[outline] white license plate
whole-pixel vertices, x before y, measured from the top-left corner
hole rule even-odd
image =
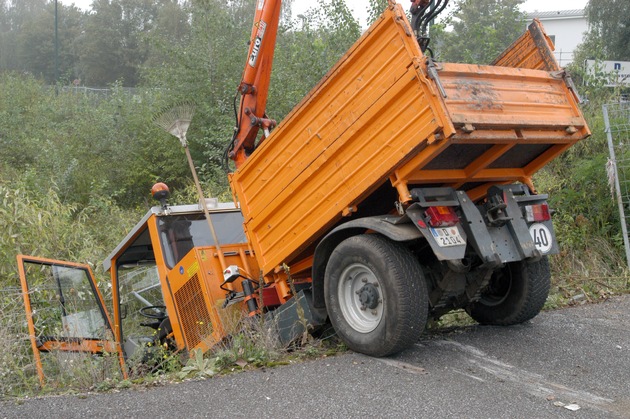
[[[430,228],[430,230],[437,243],[439,247],[448,247],[461,245],[465,245],[465,242],[461,235],[457,226],[451,226],[453,227],[437,228]]]

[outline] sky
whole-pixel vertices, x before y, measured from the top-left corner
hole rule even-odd
[[[526,0],[522,5],[523,12],[546,11],[553,11],[566,10],[583,9],[589,0]],[[345,0],[348,7],[352,10],[354,15],[361,22],[362,26],[366,26],[368,4],[369,0]],[[294,11],[295,15],[302,13],[315,2],[302,0],[295,0],[292,7]],[[406,10],[410,4],[410,0],[397,0]]]
[[[568,10],[584,8],[588,0],[526,0],[522,6],[522,10],[526,12],[541,11],[549,11]],[[362,26],[366,26],[367,12],[369,0],[346,0],[348,7],[352,10],[355,17],[360,20]],[[307,9],[316,3],[311,0],[295,0],[293,4],[293,8],[295,15],[302,13]],[[88,9],[93,0],[59,0],[64,4],[74,4],[83,9]],[[410,0],[398,0],[406,9],[410,4]]]
[[[588,0],[526,0],[522,5],[522,10],[526,12],[543,11],[554,11],[580,9],[585,7]],[[360,21],[362,26],[366,26],[367,12],[366,4],[369,4],[368,0],[346,0],[346,3],[353,13]],[[295,0],[293,7],[296,14],[302,13],[312,3],[301,0]],[[410,0],[397,0],[401,4],[407,9],[410,3]]]

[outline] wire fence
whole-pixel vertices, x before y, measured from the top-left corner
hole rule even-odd
[[[110,88],[96,88],[81,86],[61,86],[60,91],[77,94],[92,95],[96,95],[104,97],[109,97],[115,92],[122,92],[129,95],[134,95],[140,93],[142,89],[126,87],[122,87],[114,89]]]
[[[567,51],[557,50],[553,52],[559,65],[564,68],[565,67],[573,62],[574,55],[574,51]]]
[[[622,229],[627,263],[630,268],[630,239],[628,235],[628,227],[630,216],[630,102],[627,97],[621,96],[618,103],[607,104],[602,107],[610,156],[607,165],[608,179],[612,195],[616,196]]]
[[[46,85],[42,88],[50,94],[65,94],[76,95],[79,97],[98,102],[108,100],[115,96],[122,97],[128,100],[142,100],[139,98],[146,96],[147,92],[155,91],[157,89],[149,89],[133,87],[123,87],[101,88],[82,86],[62,86]]]
[[[20,395],[36,384],[35,367],[30,349],[30,343],[21,288],[11,286],[0,289],[0,344],[2,348],[0,352],[0,400],[7,397]]]
[[[99,356],[84,352],[53,351],[40,353],[41,361],[45,376],[45,387],[40,387],[27,321],[22,289],[17,286],[10,286],[0,289],[0,360],[0,401],[26,395],[37,394],[41,391],[46,391],[72,388],[83,391],[121,379],[120,368],[116,354],[106,354]],[[35,323],[36,334],[41,332],[46,325],[46,317],[58,317],[59,303],[57,296],[55,307],[54,302],[34,303],[32,312]],[[39,294],[36,290],[31,293],[31,300]],[[37,286],[38,291],[47,291],[43,286]],[[52,288],[48,291],[59,291]]]

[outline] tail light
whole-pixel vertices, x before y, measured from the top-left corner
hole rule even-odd
[[[550,220],[550,216],[549,207],[547,203],[543,203],[541,204],[531,205],[525,206],[525,217],[528,222],[539,222],[546,221]]]
[[[425,213],[429,220],[428,219],[429,224],[433,227],[446,227],[456,225],[459,219],[455,212],[451,207],[443,206],[432,206],[427,209]]]

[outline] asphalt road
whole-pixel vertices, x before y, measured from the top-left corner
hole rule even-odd
[[[13,402],[0,403],[0,418],[158,417],[181,418],[205,417],[342,418],[360,417],[433,418],[630,418],[630,296],[623,296],[602,303],[543,313],[527,324],[508,328],[483,326],[473,326],[425,336],[415,347],[395,357],[376,359],[354,353],[272,369],[247,372],[200,381],[179,383],[162,387],[113,393],[31,399],[20,404]]]

